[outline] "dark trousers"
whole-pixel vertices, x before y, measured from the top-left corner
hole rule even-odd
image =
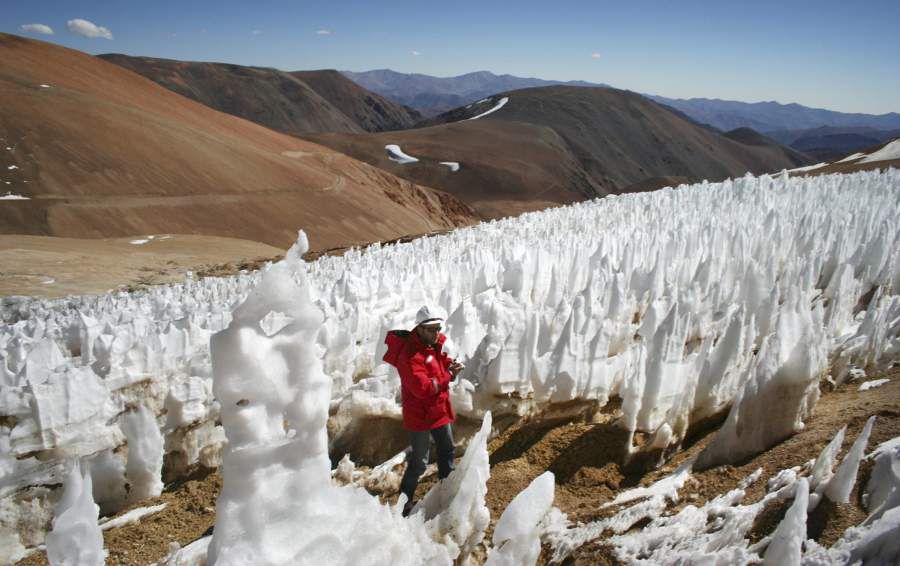
[[[406,470],[401,481],[400,492],[406,494],[408,502],[412,502],[419,479],[425,470],[429,460],[430,438],[434,438],[437,449],[438,476],[441,480],[448,476],[454,467],[455,450],[453,441],[451,425],[449,424],[429,431],[410,432],[411,452],[408,456]]]

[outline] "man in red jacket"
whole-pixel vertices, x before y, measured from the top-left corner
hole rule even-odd
[[[408,464],[401,482],[400,491],[408,496],[403,512],[405,517],[413,508],[413,498],[419,479],[429,461],[430,437],[434,438],[437,449],[438,474],[440,479],[447,477],[453,469],[455,453],[451,425],[455,418],[449,397],[449,384],[463,367],[441,350],[446,337],[439,331],[446,316],[441,307],[425,306],[418,311],[415,319],[416,325],[411,332],[391,331],[385,340],[389,348],[383,360],[397,367],[401,380],[403,427],[410,432],[411,453],[408,458]]]

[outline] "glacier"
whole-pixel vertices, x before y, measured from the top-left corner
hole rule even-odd
[[[295,262],[272,292],[301,287],[308,298],[301,315],[321,317],[305,339],[321,371],[329,433],[324,450],[377,418],[399,423],[399,377],[381,361],[386,330],[408,327],[421,303],[433,301],[447,310],[447,350],[467,366],[450,392],[459,416],[476,424],[492,416],[534,414],[555,403],[589,399],[601,408],[619,401],[615,424],[627,432],[623,455],[629,460],[651,451],[654,462],[677,450],[691,428],[722,417],[726,423],[699,464],[726,463],[766,448],[800,430],[815,404],[821,382],[839,384],[890,366],[900,353],[900,171],[890,170],[805,177],[766,175],[611,197],[490,222],[407,243],[371,246],[309,263]],[[220,388],[210,347],[240,317],[240,307],[255,294],[267,312],[255,312],[248,342],[236,339],[247,359],[234,354],[233,367],[256,355],[250,347],[292,332],[298,316],[287,297],[265,296],[263,281],[279,264],[225,278],[194,278],[140,292],[47,299],[3,297],[0,322],[0,558],[41,543],[52,518],[49,487],[64,482],[74,458],[83,458],[93,474],[104,474],[103,513],[125,506],[124,483],[138,477],[142,493],[155,493],[162,473],[175,477],[196,465],[219,466],[227,456],[225,424],[238,401]],[[770,403],[778,403],[780,417],[755,428],[744,425]],[[283,424],[270,414],[263,429],[245,433],[266,438],[283,434]]]

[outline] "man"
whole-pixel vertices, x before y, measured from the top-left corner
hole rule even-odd
[[[446,338],[440,331],[446,315],[441,307],[424,306],[416,313],[415,326],[412,331],[390,331],[385,341],[389,348],[383,359],[397,368],[401,379],[403,426],[410,434],[411,451],[400,489],[408,497],[402,513],[406,517],[413,508],[413,499],[418,481],[429,462],[430,437],[434,439],[437,449],[438,474],[440,479],[447,477],[453,469],[455,453],[451,425],[455,418],[449,397],[449,384],[463,367],[444,353],[442,347]]]

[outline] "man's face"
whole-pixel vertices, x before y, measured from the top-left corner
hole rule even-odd
[[[420,325],[416,327],[417,334],[422,343],[428,346],[433,346],[436,342],[441,328],[440,324],[431,324],[427,325]]]

